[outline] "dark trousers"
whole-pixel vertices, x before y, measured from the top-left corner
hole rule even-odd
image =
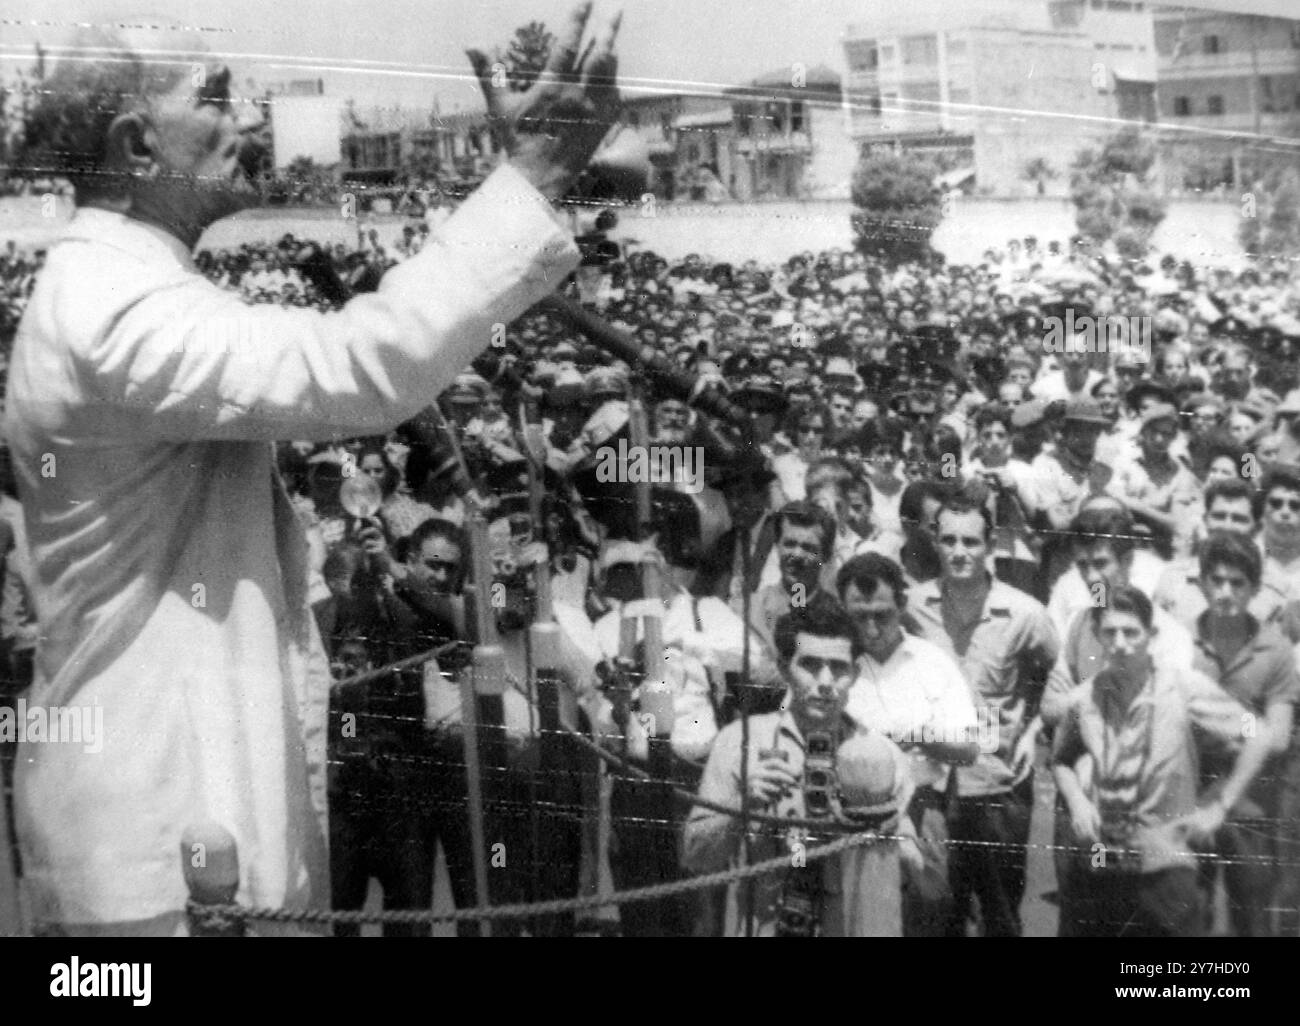
[[[1274,853],[1276,860],[1273,896],[1273,904],[1276,911],[1275,936],[1293,938],[1300,937],[1300,780],[1295,779],[1299,766],[1291,766],[1282,776],[1277,793],[1276,820],[1271,826],[1275,838]],[[1300,758],[1293,754],[1289,758],[1300,765]]]
[[[949,859],[949,877],[953,901],[947,929],[947,936],[964,937],[972,910],[972,899],[978,899],[985,936],[1019,936],[1022,929],[1019,910],[1025,887],[1027,851],[1033,802],[1033,774],[1012,791],[987,796],[959,797],[949,827],[953,844]]]
[[[619,891],[683,879],[687,875],[681,867],[679,844],[688,807],[675,799],[670,784],[619,777],[611,794],[612,841],[610,863],[614,886]],[[709,902],[715,895],[697,897],[701,892],[686,893],[654,901],[619,905],[620,928],[624,937],[653,937],[690,936],[697,932],[711,932],[711,926],[705,923],[713,910]],[[697,788],[700,772],[675,758],[665,771],[681,787],[692,792]]]
[[[1221,866],[1231,927],[1234,936],[1272,936],[1275,886],[1278,877],[1276,832],[1279,828],[1294,833],[1296,827],[1289,823],[1275,823],[1270,819],[1238,818],[1227,821],[1215,837],[1214,852],[1202,859],[1200,877],[1207,897],[1207,913],[1215,882]]]
[[[918,787],[910,804],[908,813],[916,830],[924,867],[919,874],[904,871],[902,900],[903,922],[903,935],[909,937],[938,937],[946,935],[952,915],[953,897],[950,882],[950,860],[949,797],[931,787]]]
[[[433,877],[437,843],[442,843],[455,906],[462,909],[475,904],[463,750],[459,736],[451,735],[414,745],[408,752],[391,752],[384,759],[345,761],[339,768],[330,797],[332,903],[335,910],[355,910],[363,907],[371,877],[381,883],[384,910],[431,910],[433,899]],[[384,936],[429,936],[430,925],[385,924]],[[336,936],[358,936],[358,927],[340,924],[334,930]],[[474,923],[459,924],[461,936],[478,934]]]
[[[1136,873],[1102,869],[1088,870],[1079,864],[1073,874],[1070,906],[1073,922],[1070,935],[1081,937],[1195,937],[1203,935],[1206,905],[1204,891],[1199,884],[1196,869],[1176,868],[1150,873]]]
[[[497,843],[505,865],[492,865],[489,858],[489,884],[494,904],[549,901],[576,897],[580,888],[584,814],[582,774],[596,772],[595,758],[566,736],[544,733],[545,747],[532,742],[512,752],[508,759],[509,769],[485,769],[485,831],[489,853]],[[526,930],[534,936],[572,936],[577,918],[572,911],[523,919],[495,920],[492,935],[515,936]]]

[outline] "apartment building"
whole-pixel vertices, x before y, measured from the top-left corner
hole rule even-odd
[[[1243,162],[1254,147],[1294,146],[1300,159],[1300,133],[1300,7],[1294,19],[1224,13],[1187,7],[1158,8],[1154,17],[1159,79],[1157,92],[1163,131],[1167,183],[1173,188],[1208,189],[1240,183]]]
[[[964,0],[960,5],[918,0],[903,7],[893,7],[849,28],[843,41],[849,70],[847,96],[852,137],[863,146],[899,148],[927,153],[939,163],[949,182],[970,181],[977,191],[1004,194],[1064,191],[1074,154],[1117,130],[1123,122],[1155,120],[1156,58],[1152,15],[1148,4],[1126,0]]]

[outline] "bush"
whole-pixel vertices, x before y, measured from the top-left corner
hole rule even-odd
[[[1266,170],[1256,185],[1248,194],[1253,196],[1255,201],[1255,217],[1242,217],[1239,229],[1239,239],[1246,252],[1253,255],[1294,257],[1300,254],[1300,172],[1295,167],[1277,163]]]
[[[1072,168],[1071,193],[1079,232],[1099,245],[1112,240],[1118,252],[1128,259],[1140,259],[1147,254],[1152,236],[1166,215],[1166,203],[1154,190],[1149,176],[1156,159],[1156,148],[1138,129],[1127,129],[1105,142],[1100,151],[1086,150],[1078,155]]]
[[[927,259],[932,253],[930,240],[941,219],[940,195],[932,183],[938,169],[930,160],[907,153],[879,152],[864,155],[859,162],[852,179],[851,198],[858,210],[852,215],[852,223],[858,248],[864,253],[895,263]]]

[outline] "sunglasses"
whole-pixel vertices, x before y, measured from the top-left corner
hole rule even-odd
[[[1300,499],[1286,499],[1279,497],[1274,497],[1267,500],[1270,510],[1279,511],[1286,509],[1294,513],[1300,513]]]
[[[820,425],[800,425],[798,429],[799,433],[804,434],[825,434],[825,428]]]

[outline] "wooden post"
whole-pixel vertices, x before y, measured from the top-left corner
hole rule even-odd
[[[182,835],[180,850],[183,874],[192,902],[198,905],[214,906],[233,904],[239,884],[238,854],[234,837],[220,824],[211,821],[189,826]],[[202,917],[187,913],[190,936],[244,937],[246,925],[243,919],[235,919],[220,925],[208,924]]]

